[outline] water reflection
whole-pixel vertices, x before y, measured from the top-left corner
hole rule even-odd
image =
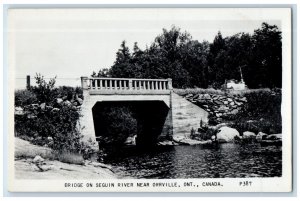
[[[171,147],[165,146],[155,147],[151,149],[144,150],[136,147],[124,147],[112,152],[106,157],[105,162],[114,166],[114,171],[121,176],[139,178],[222,178],[227,177],[231,178],[240,177],[279,177],[282,173],[282,156],[281,147],[272,146],[266,147],[262,147],[258,144],[243,146],[236,144],[227,143],[216,147],[205,147],[200,145],[192,146],[177,146]]]

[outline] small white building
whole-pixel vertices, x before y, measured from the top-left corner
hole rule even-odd
[[[227,81],[226,82],[226,88],[228,89],[239,90],[243,90],[247,89],[247,86],[243,80],[243,79],[239,82],[235,81],[237,80],[232,79]]]
[[[242,71],[240,66],[239,68],[240,70],[241,80],[242,81],[238,82],[237,81],[233,79],[229,80],[225,80],[225,88],[231,90],[229,89],[238,90],[244,90],[248,88],[243,79],[243,76]]]

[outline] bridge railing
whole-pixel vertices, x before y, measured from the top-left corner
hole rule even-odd
[[[85,77],[81,77],[82,87],[83,89],[98,90],[133,90],[154,91],[152,90],[158,91],[162,91],[171,90],[172,88],[172,79],[147,79],[125,78],[105,78]]]

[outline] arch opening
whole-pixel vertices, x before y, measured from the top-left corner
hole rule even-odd
[[[96,138],[100,146],[113,145],[123,145],[128,137],[136,136],[135,141],[137,146],[142,147],[147,147],[156,145],[161,138],[169,137],[168,134],[164,130],[165,121],[171,121],[167,119],[170,108],[162,101],[104,101],[98,102],[93,106],[92,111]]]

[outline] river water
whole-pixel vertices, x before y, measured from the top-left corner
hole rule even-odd
[[[112,165],[115,173],[122,177],[145,178],[153,179],[166,178],[209,178],[262,177],[280,177],[282,173],[282,155],[281,146],[278,147],[274,146],[261,147],[260,144],[241,145],[232,143],[226,143],[215,147],[206,147],[202,145],[186,146],[161,146],[146,150],[142,150],[135,147],[126,147],[118,149],[114,154],[109,154],[104,162]]]

